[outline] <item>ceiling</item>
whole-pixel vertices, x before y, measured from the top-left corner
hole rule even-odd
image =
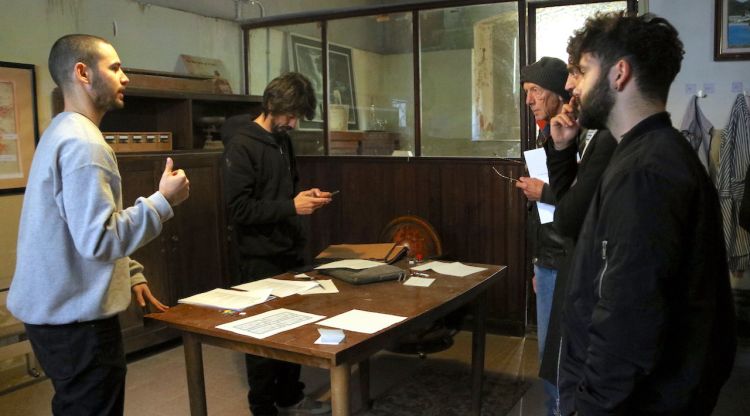
[[[236,20],[236,4],[234,0],[137,0],[138,3],[147,4],[184,11],[204,16],[215,17],[228,20]],[[240,19],[244,19],[260,17],[258,6],[250,5],[248,1],[243,1]],[[271,2],[274,0],[266,0],[266,2]]]
[[[326,9],[346,8],[360,6],[379,5],[414,2],[406,0],[269,0],[253,1],[249,0],[134,0],[139,3],[169,8],[188,12],[204,16],[213,17],[229,20],[238,20],[238,3],[239,5],[239,20],[257,18],[261,17],[261,9],[263,9],[264,17],[292,13],[298,13]]]

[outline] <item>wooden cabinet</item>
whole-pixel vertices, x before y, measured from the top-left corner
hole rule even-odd
[[[190,197],[180,205],[174,208],[174,217],[164,224],[161,235],[136,251],[131,257],[144,265],[144,272],[153,294],[166,305],[175,305],[178,299],[203,291],[228,286],[226,230],[221,190],[221,182],[219,165],[221,154],[217,152],[174,152],[159,154],[118,155],[118,161],[123,183],[123,205],[132,206],[138,197],[150,195],[157,190],[167,155],[172,157],[177,168],[184,169],[190,181]],[[120,316],[127,352],[133,351],[168,339],[177,335],[156,322],[143,320],[144,311],[134,303]]]
[[[400,150],[400,133],[377,131],[358,131],[348,130],[346,131],[329,131],[329,155],[341,156],[346,155],[389,156],[396,150]],[[300,156],[307,155],[323,155],[323,131],[293,131],[291,135],[294,143],[296,154]]]

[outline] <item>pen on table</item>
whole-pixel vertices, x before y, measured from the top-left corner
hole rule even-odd
[[[502,178],[509,180],[512,182],[517,182],[518,180],[514,178],[509,177],[502,174],[494,167],[492,167],[493,171]]]

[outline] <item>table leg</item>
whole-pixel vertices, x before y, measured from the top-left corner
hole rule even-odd
[[[203,365],[201,344],[194,335],[187,333],[183,333],[183,340],[185,357],[190,408],[191,416],[207,416],[207,411]]]
[[[482,389],[484,366],[486,331],[485,324],[487,309],[487,294],[485,293],[477,298],[473,307],[474,317],[474,325],[472,339],[472,414],[479,416],[481,413],[482,399]]]
[[[372,402],[370,398],[370,362],[369,357],[358,364],[359,373],[360,389],[362,408],[365,410],[369,410],[372,406]]]
[[[350,416],[350,401],[349,390],[351,370],[349,364],[343,364],[331,368],[331,384],[332,416]]]

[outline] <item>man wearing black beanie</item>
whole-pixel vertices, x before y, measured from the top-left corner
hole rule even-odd
[[[527,236],[533,257],[534,269],[533,287],[536,294],[538,343],[540,360],[543,355],[557,273],[565,257],[564,241],[551,222],[541,224],[536,202],[555,205],[555,197],[548,184],[537,178],[521,177],[515,186],[522,189],[529,202],[529,215],[527,223]],[[525,102],[530,108],[540,129],[536,146],[543,147],[550,135],[549,120],[559,113],[571,96],[565,89],[568,73],[567,64],[558,58],[545,57],[521,70],[521,83],[526,96]],[[557,400],[557,388],[551,383],[544,381],[548,398],[547,402],[548,414],[552,416]]]

